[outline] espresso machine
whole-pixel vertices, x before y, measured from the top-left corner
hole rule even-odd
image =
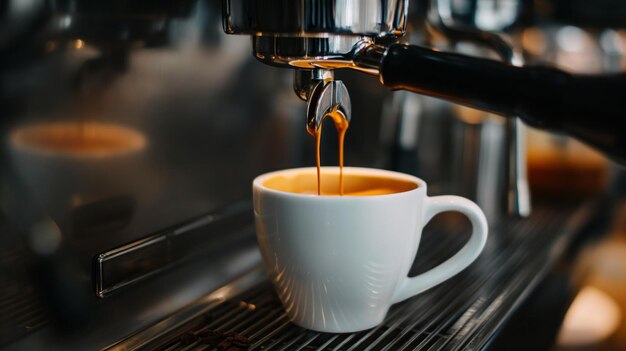
[[[626,11],[618,1],[595,6],[582,1],[394,1],[192,0],[160,1],[15,0],[0,4],[0,222],[0,350],[266,350],[544,349],[554,344],[556,332],[576,291],[569,268],[586,242],[599,237],[621,195],[620,166],[610,166],[612,186],[590,197],[562,201],[530,192],[526,174],[526,124],[565,132],[602,151],[618,163],[625,157],[621,106],[624,102],[621,68],[581,73],[524,64],[552,62],[524,48],[522,34],[527,29],[574,25],[621,29]],[[431,194],[454,192],[475,199],[490,217],[490,238],[481,257],[466,271],[438,287],[391,308],[386,321],[372,330],[351,334],[321,334],[291,325],[263,271],[254,234],[250,184],[254,176],[271,170],[314,165],[313,139],[305,132],[321,127],[328,112],[335,109],[351,122],[346,137],[346,165],[396,169],[428,180]],[[130,158],[69,158],[48,152],[32,155],[15,140],[29,127],[54,128],[71,122],[119,129],[141,141]],[[442,215],[427,227],[411,275],[425,271],[449,257],[467,239],[468,225],[460,217]],[[322,163],[336,165],[335,136],[328,132],[322,142]],[[626,55],[612,50],[612,62]]]

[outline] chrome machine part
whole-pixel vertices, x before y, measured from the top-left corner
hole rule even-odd
[[[310,132],[318,129],[324,117],[335,109],[349,122],[351,109],[348,91],[341,81],[332,81],[332,70],[338,68],[349,68],[377,75],[379,61],[373,63],[373,59],[363,60],[369,64],[355,64],[353,58],[359,53],[361,58],[376,41],[393,42],[405,33],[408,1],[402,0],[327,1],[317,0],[306,0],[302,1],[280,0],[257,1],[253,0],[223,0],[223,23],[224,31],[229,34],[252,34],[253,55],[263,63],[279,67],[296,68],[294,79],[294,91],[299,98],[308,102],[307,127]],[[380,59],[382,55],[375,58]]]
[[[293,87],[294,91],[299,98],[304,101],[308,101],[311,94],[316,85],[321,81],[328,81],[334,79],[334,73],[332,70],[318,69],[311,70],[301,69],[297,69],[294,73],[294,80]]]
[[[576,211],[540,208],[527,220],[505,219],[491,225],[492,239],[482,255],[469,268],[440,286],[393,306],[382,323],[375,328],[357,333],[334,334],[311,331],[298,327],[289,321],[273,289],[261,269],[254,269],[163,320],[105,349],[109,351],[124,350],[140,351],[149,350],[215,350],[220,343],[240,343],[238,349],[263,350],[444,350],[489,349],[489,344],[501,345],[504,339],[500,333],[517,330],[510,317],[512,312],[529,305],[531,291],[540,291],[542,286],[558,287],[558,294],[551,293],[553,301],[568,298],[572,289],[550,279],[552,267],[558,264],[558,257],[580,234],[580,227],[589,217],[591,207],[582,207]],[[438,262],[438,258],[446,256],[463,238],[461,234],[466,228],[460,217],[448,216],[435,219],[432,226],[425,228],[423,248],[425,254],[418,256],[411,271],[415,273]],[[544,349],[547,342],[541,338],[532,338],[530,349]],[[538,329],[546,325],[533,325]]]
[[[338,112],[345,120],[349,122],[351,118],[351,104],[348,90],[342,81],[329,80],[331,81],[321,81],[316,85],[311,94],[307,107],[307,130],[311,133],[319,130],[325,117],[332,113]]]
[[[294,92],[304,101],[308,100],[307,125],[309,131],[315,130],[340,96],[348,96],[343,83],[321,83],[325,79],[318,74],[337,68],[349,68],[376,75],[385,84],[379,69],[390,45],[405,33],[408,1],[394,1],[372,0],[353,2],[335,0],[330,2],[311,0],[296,2],[285,0],[275,0],[262,2],[251,0],[225,0],[223,8],[223,24],[226,34],[252,34],[253,54],[260,62],[280,67],[296,68],[294,79]],[[523,217],[530,213],[529,193],[525,176],[525,165],[520,161],[523,157],[523,148],[521,134],[522,125],[514,118],[507,122],[507,153],[506,158],[508,179],[505,205],[510,213]],[[454,40],[467,40],[485,45],[497,52],[506,63],[517,65],[522,65],[522,58],[502,36],[468,26],[457,26],[454,21],[452,3],[446,0],[434,1],[431,8],[440,29]],[[507,16],[498,17],[507,19],[516,14],[517,6],[505,6],[497,8],[507,12]],[[311,102],[311,93],[316,96]]]
[[[518,18],[521,8],[519,1],[507,2],[506,6],[475,6],[476,15],[471,16],[472,23],[462,23],[456,18],[465,17],[455,13],[455,8],[450,0],[433,0],[429,15],[430,22],[448,38],[453,41],[464,41],[488,48],[497,54],[503,62],[515,66],[521,67],[524,63],[523,57],[510,38],[503,33],[498,31],[513,24]],[[518,117],[513,116],[506,120],[505,143],[506,190],[502,192],[502,202],[511,216],[527,217],[531,211],[530,191],[528,185],[525,158],[525,127]],[[496,24],[483,20],[485,18],[496,18],[502,20]]]
[[[223,8],[223,24],[225,32],[229,34],[249,34],[253,36],[253,52],[255,57],[265,63],[277,66],[306,68],[310,69],[328,65],[335,67],[353,67],[351,56],[354,47],[364,38],[370,38],[374,40],[393,40],[405,34],[408,1],[400,0],[329,1],[317,0],[294,1],[288,0],[268,0],[264,1],[244,0],[225,0]]]
[[[23,38],[30,30],[29,26],[33,26],[42,15],[44,8],[44,1],[38,0],[12,0],[4,1],[0,7],[0,48],[6,47]]]

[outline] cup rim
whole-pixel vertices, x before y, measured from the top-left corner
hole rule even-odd
[[[131,144],[126,150],[104,152],[82,153],[59,151],[53,151],[30,145],[24,141],[24,135],[29,132],[43,128],[54,127],[60,128],[67,127],[75,127],[79,123],[75,121],[55,121],[53,122],[38,122],[19,125],[10,130],[6,137],[9,148],[15,153],[51,159],[76,160],[84,161],[89,160],[115,159],[126,156],[138,154],[146,150],[148,144],[145,136],[140,132],[132,127],[120,124],[110,123],[95,121],[89,122],[91,125],[124,134],[133,140]]]
[[[352,167],[344,166],[343,169],[344,174],[352,174],[357,173],[363,175],[374,175],[390,177],[396,179],[407,181],[417,184],[416,188],[410,190],[388,194],[367,195],[359,196],[346,195],[340,196],[332,196],[312,194],[301,194],[278,190],[267,187],[263,184],[267,179],[282,174],[290,174],[307,172],[316,173],[316,167],[308,167],[292,168],[273,171],[259,175],[253,181],[253,189],[258,189],[271,194],[300,198],[331,199],[334,201],[338,201],[357,198],[361,199],[374,198],[387,198],[397,196],[401,196],[415,192],[426,191],[427,183],[421,179],[415,176],[395,171],[381,169],[362,167]],[[339,174],[339,167],[335,166],[321,166],[322,172],[326,172]]]

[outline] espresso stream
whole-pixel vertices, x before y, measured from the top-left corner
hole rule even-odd
[[[343,175],[344,153],[344,141],[346,132],[349,126],[349,123],[341,112],[339,112],[336,108],[324,117],[330,117],[333,121],[338,134],[339,156],[339,166],[340,170],[339,175],[339,186],[338,193],[340,196],[344,195],[344,179]],[[317,130],[308,129],[309,133],[314,136],[315,140],[316,154],[317,180],[317,194],[321,195],[322,184],[321,183],[321,157],[320,153],[321,145],[322,125],[321,124]]]

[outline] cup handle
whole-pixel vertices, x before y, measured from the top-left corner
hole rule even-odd
[[[424,226],[438,213],[449,211],[455,211],[463,213],[470,220],[472,227],[472,233],[468,242],[453,256],[444,262],[428,271],[414,277],[404,277],[398,285],[392,299],[393,304],[399,302],[433,287],[452,277],[464,269],[476,259],[481,252],[486,243],[488,232],[488,225],[484,214],[480,208],[473,202],[467,199],[457,196],[445,195],[446,196],[427,197],[425,202],[424,217]]]

